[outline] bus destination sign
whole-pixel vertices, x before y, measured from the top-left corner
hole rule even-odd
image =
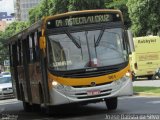
[[[48,29],[55,28],[63,27],[72,26],[85,25],[87,24],[102,23],[114,21],[120,21],[120,15],[118,14],[92,14],[94,15],[88,14],[90,15],[86,14],[88,15],[84,14],[86,15],[69,16],[69,17],[58,18],[60,19],[49,20],[47,23],[47,27]]]

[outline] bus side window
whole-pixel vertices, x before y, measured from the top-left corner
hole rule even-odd
[[[21,51],[20,50],[21,54],[21,57],[20,55],[21,59],[21,63],[23,66],[24,62],[24,58],[23,49],[24,49],[23,44],[23,40],[20,41]]]
[[[29,35],[29,50],[30,60],[29,60],[31,64],[33,61],[33,46],[32,37],[33,39],[32,35]]]
[[[10,44],[10,61],[11,67],[16,67],[18,63],[18,57],[17,48],[17,44],[15,42],[14,44]]]
[[[11,44],[9,44],[9,48],[10,60],[10,66],[13,67],[13,45]]]
[[[33,62],[39,61],[39,40],[38,42],[39,36],[40,38],[39,32],[36,31],[36,32],[30,34],[29,37],[29,51],[30,61],[29,59],[30,63],[35,63]]]
[[[26,59],[27,63],[30,63],[30,55],[29,42],[29,37],[28,35],[24,41],[26,54],[26,58],[27,60]]]
[[[35,61],[39,61],[39,41],[38,43],[39,39],[39,35],[38,32],[35,32],[34,35],[34,59]]]
[[[22,51],[21,53],[22,49],[20,40],[18,40],[17,45],[17,58],[19,67],[21,64],[22,66],[22,61],[21,57]]]

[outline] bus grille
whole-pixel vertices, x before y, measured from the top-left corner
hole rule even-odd
[[[106,96],[111,94],[112,89],[105,89],[107,90],[102,90],[101,89],[100,94],[96,95],[88,95],[87,92],[84,92],[76,93],[68,96],[70,97],[80,99],[85,99],[90,98],[101,97]]]
[[[105,93],[107,94],[103,94],[91,96],[78,97],[76,98],[81,99],[85,99],[90,98],[101,97],[106,96],[112,94],[110,93]]]
[[[74,73],[70,74],[72,73],[68,74],[64,74],[63,77],[79,78],[95,77],[102,76],[108,74],[115,73],[113,72],[117,72],[121,69],[118,68],[114,68],[116,69],[106,70],[92,71],[86,72],[82,71],[84,72],[78,72]]]
[[[123,69],[128,65],[128,60],[127,62],[116,65],[110,66],[101,67],[97,68],[80,69],[75,70],[61,71],[55,71],[52,69],[51,68],[49,69],[51,73],[57,76],[69,78],[85,78],[96,77],[105,75],[117,72]],[[93,71],[91,70],[93,69]]]
[[[71,86],[74,88],[81,88],[92,87],[105,85],[110,84],[114,81],[112,81],[110,82],[103,83],[99,84],[94,85],[96,86],[87,85],[75,86]]]

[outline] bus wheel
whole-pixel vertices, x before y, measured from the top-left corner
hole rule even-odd
[[[23,105],[24,111],[29,112],[33,111],[32,110],[32,105],[31,105],[27,102],[23,102]]]
[[[53,113],[53,108],[50,106],[43,106],[45,107],[41,107],[41,112],[46,115],[52,115]]]
[[[133,72],[132,73],[132,81],[135,81],[137,78]]]
[[[118,101],[117,97],[113,98],[110,98],[105,100],[106,105],[109,111],[110,110],[116,110],[117,109]]]
[[[40,104],[32,104],[32,111],[39,112],[41,111],[41,107]]]
[[[152,80],[153,75],[152,77],[152,75],[148,76],[147,75],[148,80]]]
[[[44,101],[42,88],[40,84],[39,85],[39,95],[40,103],[41,105]]]

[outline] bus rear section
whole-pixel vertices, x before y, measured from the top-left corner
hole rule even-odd
[[[135,77],[147,77],[148,79],[152,79],[152,77],[157,69],[160,67],[160,37],[156,36],[143,36],[145,37],[140,37],[134,38],[135,52],[132,53],[131,58],[131,67],[134,73]]]

